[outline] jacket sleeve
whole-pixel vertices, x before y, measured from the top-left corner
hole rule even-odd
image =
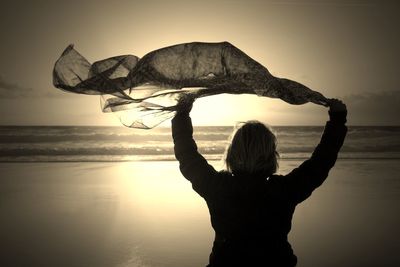
[[[180,170],[184,177],[190,181],[194,190],[201,196],[205,197],[209,191],[211,184],[216,177],[218,172],[210,165],[209,165],[205,159],[197,150],[197,146],[193,138],[193,127],[188,113],[178,113],[172,120],[172,133],[174,144],[174,150],[175,156],[179,163]]]
[[[345,127],[347,111],[341,112],[329,112],[330,120],[327,122],[320,142],[312,154],[311,158],[302,163],[300,166],[292,171],[284,177],[285,185],[290,197],[296,204],[301,202],[308,198],[314,190],[324,182],[328,175],[329,171],[334,165],[336,161],[338,153],[343,144],[347,131],[346,125]]]

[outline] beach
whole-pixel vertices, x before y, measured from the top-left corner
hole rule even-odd
[[[160,266],[206,266],[211,248],[214,234],[210,225],[208,211],[204,200],[193,191],[189,182],[182,177],[176,161],[129,161],[125,162],[28,162],[0,163],[0,211],[1,217],[0,236],[2,243],[0,266],[114,266],[118,267],[133,266],[153,267]],[[400,257],[397,252],[400,245],[400,208],[398,204],[400,199],[399,159],[339,159],[325,183],[307,200],[297,206],[289,239],[298,258],[298,266],[400,266]],[[301,159],[289,160],[281,160],[279,173],[287,173],[301,163]],[[211,161],[216,168],[221,168],[220,161]]]
[[[270,171],[261,171],[276,155],[279,162],[278,174],[285,175],[313,156],[314,151],[321,152],[318,163],[294,176],[308,178],[321,174],[321,167],[329,165],[344,123],[347,128],[347,135],[327,179],[304,201],[296,206],[287,238],[297,258],[297,267],[400,267],[400,82],[398,53],[400,46],[400,1],[231,0],[215,1],[154,0],[150,1],[60,1],[2,1],[0,23],[2,29],[0,74],[0,267],[206,267],[215,237],[207,204],[192,188],[191,183],[182,176],[176,159],[172,129],[172,119],[181,113],[189,113],[192,125],[177,119],[173,135],[182,142],[176,151],[186,160],[194,159],[188,149],[195,146],[183,136],[192,130],[197,150],[216,170],[227,171],[222,160],[232,154],[232,180],[249,171],[247,178],[266,179],[265,189],[255,181],[232,181],[235,196],[229,196],[212,208],[213,223],[219,230],[218,240],[225,240],[222,250],[236,251],[236,240],[259,256],[261,249],[251,249],[264,241],[254,236],[260,233],[265,238],[265,257],[282,254],[288,246],[281,246],[282,230],[288,229],[288,205],[282,203],[281,191],[299,197],[292,189],[277,182],[277,191],[271,189]],[[251,120],[263,123],[276,136],[276,146],[257,136],[263,127],[254,126],[240,132],[234,146],[230,146],[237,130]],[[317,148],[327,124],[332,131],[327,131],[321,150]],[[315,181],[295,182],[296,186],[315,185]],[[265,209],[255,204],[258,199],[266,199]],[[257,219],[267,217],[275,219],[264,224]],[[181,167],[186,172],[196,172],[196,167]],[[195,175],[201,191],[203,184],[200,175]],[[265,190],[268,195],[259,197],[257,192]]]

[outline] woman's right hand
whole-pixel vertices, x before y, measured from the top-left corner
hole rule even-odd
[[[329,107],[329,111],[332,112],[343,112],[347,111],[347,107],[346,106],[341,100],[337,99],[329,99],[328,105]]]
[[[345,104],[340,100],[336,99],[329,99],[328,102],[329,109],[328,114],[329,112],[330,121],[337,123],[341,123],[345,124],[347,121],[347,108]]]

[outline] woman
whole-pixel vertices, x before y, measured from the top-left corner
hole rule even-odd
[[[236,132],[228,149],[226,160],[227,170],[218,172],[211,166],[197,150],[196,144],[192,137],[193,129],[189,115],[192,105],[192,101],[186,99],[179,102],[179,109],[172,121],[172,132],[174,143],[175,155],[180,164],[180,169],[185,178],[191,182],[194,190],[205,199],[209,209],[212,227],[215,231],[215,239],[209,261],[209,267],[218,266],[296,266],[297,260],[288,241],[287,236],[291,228],[291,221],[296,205],[308,198],[315,189],[327,178],[329,170],[334,166],[339,151],[343,143],[347,130],[345,125],[347,113],[346,107],[340,100],[334,99],[329,100],[329,115],[330,119],[326,124],[321,140],[310,158],[286,175],[275,175],[278,165],[278,154],[276,150],[276,139],[272,132],[262,123],[252,121],[245,124]]]

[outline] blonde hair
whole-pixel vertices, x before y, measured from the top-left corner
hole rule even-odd
[[[230,144],[227,148],[226,153],[226,159],[225,159],[227,170],[234,174],[242,174],[261,175],[268,176],[276,172],[278,168],[278,164],[279,154],[276,149],[277,147],[277,139],[273,132],[264,124],[258,121],[249,121],[244,123],[241,127],[236,130]]]

